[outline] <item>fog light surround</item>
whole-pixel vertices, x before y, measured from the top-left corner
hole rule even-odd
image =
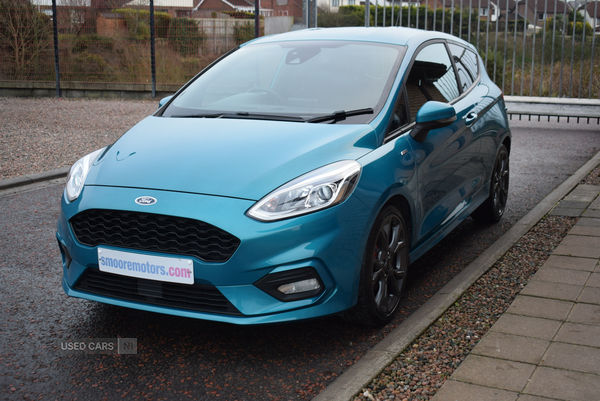
[[[258,281],[253,285],[279,300],[285,302],[295,301],[315,297],[321,294],[324,290],[324,286],[315,268],[311,267],[302,267],[304,268],[294,269],[287,271],[269,274]]]

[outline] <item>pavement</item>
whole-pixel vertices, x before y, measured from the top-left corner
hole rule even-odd
[[[433,323],[482,275],[545,215],[580,216],[579,220],[509,308],[493,326],[435,395],[432,401],[555,401],[559,400],[578,401],[600,400],[600,186],[578,184],[582,179],[600,163],[600,152],[557,188],[426,303],[317,396],[314,400],[350,400],[401,353],[415,339]],[[36,175],[0,181],[0,190],[8,192],[32,187],[64,177],[68,171],[62,169]]]
[[[600,186],[588,186],[579,184],[600,162],[600,152],[574,174],[553,191],[474,261],[318,395],[313,401],[346,401],[352,399],[390,364],[452,305],[457,301],[468,288],[484,274],[524,235],[546,215],[582,216],[578,222],[507,310],[436,394],[432,401],[558,401],[600,401]]]
[[[600,400],[600,186],[578,185],[549,214],[554,215],[581,216],[581,218],[517,297],[508,309],[480,341],[432,399],[434,401],[481,401],[542,401],[546,400],[585,401]]]

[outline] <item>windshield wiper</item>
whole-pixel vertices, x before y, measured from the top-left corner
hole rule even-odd
[[[239,112],[233,114],[224,114],[222,118],[233,118],[246,119],[269,120],[278,121],[301,122],[306,122],[305,118],[295,116],[277,115],[257,113]]]
[[[373,114],[374,112],[373,108],[362,108],[364,109],[359,109],[348,111],[342,110],[334,112],[328,115],[307,119],[306,122],[313,123],[318,123],[326,121],[332,120],[333,123],[344,120],[348,117],[353,116],[369,114]]]
[[[225,113],[210,113],[204,114],[200,113],[200,114],[180,115],[173,115],[169,117],[176,118],[218,118],[222,117]]]
[[[240,112],[234,113],[222,113],[202,114],[180,115],[176,115],[170,116],[176,118],[215,118],[238,119],[245,119],[268,120],[278,121],[301,122],[307,122],[304,118],[295,116],[277,115],[266,114],[256,113]]]

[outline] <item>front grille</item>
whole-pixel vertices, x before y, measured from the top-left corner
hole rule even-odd
[[[132,249],[159,252],[195,257],[208,262],[225,262],[232,256],[241,242],[238,238],[222,230],[207,223],[187,218],[155,214],[126,211],[90,209],[82,212],[69,219],[72,229],[78,242],[88,246],[109,245]]]
[[[96,269],[87,269],[74,286],[74,289],[84,292],[125,300],[161,306],[204,312],[237,315],[242,315],[222,294],[215,286],[197,284],[189,285],[156,281],[106,273],[100,271]]]

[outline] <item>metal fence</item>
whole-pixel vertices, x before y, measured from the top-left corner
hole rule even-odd
[[[228,2],[203,0],[29,0],[0,0],[0,81],[76,82],[141,83],[167,83],[182,84],[217,57],[257,34],[253,7],[224,10],[220,5]],[[600,4],[584,0],[566,3],[556,0],[497,0],[425,0],[411,5],[373,0],[370,7],[358,6],[340,7],[337,13],[320,12],[318,18],[305,11],[308,1],[276,0],[261,0],[259,35],[290,30],[293,24],[301,25],[310,16],[322,26],[364,25],[369,26],[404,26],[445,32],[460,37],[476,46],[490,76],[502,89],[505,95],[600,99],[600,40],[596,26],[600,24]],[[277,18],[279,23],[277,28],[270,27]]]
[[[256,20],[253,13],[242,10],[201,10],[194,7],[195,0],[0,0],[0,81],[15,81],[42,82],[46,81],[69,82],[147,83],[153,82],[182,84],[218,57],[239,44],[255,37]],[[259,18],[260,34],[264,34],[265,20],[263,15]]]
[[[405,26],[429,30],[442,31],[461,38],[473,44],[478,50],[490,76],[506,95],[514,96],[566,97],[571,98],[600,99],[600,40],[596,39],[600,32],[600,6],[598,1],[575,1],[567,3],[556,0],[501,0],[494,2],[486,0],[422,0],[420,6],[402,7],[387,4],[372,6],[365,10],[365,25],[384,26],[388,25]]]

